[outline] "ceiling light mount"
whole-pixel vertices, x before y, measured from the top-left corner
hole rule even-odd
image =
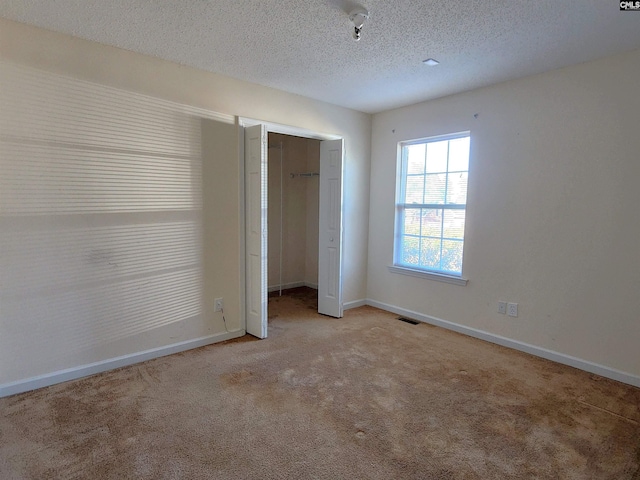
[[[359,41],[361,37],[361,31],[365,21],[369,18],[369,12],[364,8],[360,7],[351,11],[349,15],[349,20],[353,23],[354,27],[353,37],[355,41]]]

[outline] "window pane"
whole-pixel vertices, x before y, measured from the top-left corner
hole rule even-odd
[[[468,136],[463,138],[455,139],[450,141],[449,150],[449,162],[448,169],[450,172],[457,171],[468,171],[469,151],[470,139]]]
[[[426,147],[425,144],[418,144],[416,145],[411,145],[405,146],[407,157],[407,174],[420,174],[424,173],[425,163],[425,151]]]
[[[439,173],[446,172],[447,170],[448,141],[431,142],[427,144],[427,150],[426,173]]]
[[[426,189],[424,203],[429,204],[443,204],[445,199],[446,174],[430,174],[426,176]]]
[[[463,240],[464,236],[465,216],[465,210],[444,210],[443,233],[443,238],[450,238]]]
[[[468,180],[468,173],[464,172],[455,172],[448,175],[447,186],[447,204],[466,204]]]
[[[441,237],[442,233],[442,220],[443,210],[429,209],[422,209],[422,226],[421,235],[426,236],[437,237]]]
[[[420,235],[420,209],[412,209],[404,209],[404,234],[415,235]]]
[[[427,139],[415,144],[402,146],[400,161],[404,162],[400,171],[402,176],[397,180],[403,189],[402,205],[398,205],[397,215],[401,215],[397,224],[400,231],[396,231],[397,242],[394,246],[395,261],[400,265],[423,270],[461,275],[466,215],[466,211],[470,141],[469,137],[447,140]],[[420,204],[431,204],[435,208],[420,208]]]
[[[437,239],[422,238],[421,251],[420,265],[427,268],[436,270],[440,269],[440,249],[441,241]]]
[[[423,203],[424,189],[424,175],[415,175],[407,177],[405,197],[405,203]]]
[[[403,264],[410,265],[419,265],[419,238],[413,237],[403,236],[401,240],[402,241],[401,252],[401,260]]]
[[[449,240],[445,240],[442,244],[442,270],[453,272],[460,274],[462,273],[463,243],[463,241]]]

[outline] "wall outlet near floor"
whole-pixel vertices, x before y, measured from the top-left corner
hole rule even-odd
[[[508,316],[513,317],[517,317],[518,315],[518,304],[516,303],[508,303],[507,306],[507,312]]]
[[[223,310],[223,298],[218,298],[214,299],[214,312],[219,312]]]
[[[498,313],[501,314],[506,315],[507,311],[507,302],[501,301],[500,301],[498,303]]]

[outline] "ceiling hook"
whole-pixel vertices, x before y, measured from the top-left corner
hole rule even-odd
[[[361,31],[365,21],[369,18],[369,12],[364,8],[360,7],[351,11],[349,15],[349,20],[353,23],[354,27],[353,37],[355,41],[359,41],[361,37]]]

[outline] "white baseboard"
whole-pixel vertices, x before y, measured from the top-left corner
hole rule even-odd
[[[268,292],[270,293],[275,291],[279,291],[280,289],[284,290],[294,288],[303,287],[308,287],[317,290],[318,286],[319,285],[307,282],[291,282],[283,285],[282,286],[278,285],[270,286],[268,288]]]
[[[0,385],[0,398],[41,388],[126,366],[200,347],[239,337],[245,334],[244,330],[234,331],[194,339],[157,348],[122,356],[46,374]]]
[[[370,299],[366,299],[366,304],[374,307],[413,319],[441,327],[496,344],[517,350],[605,377],[631,385],[640,387],[640,376],[621,371],[605,366],[564,354],[483,331],[399,307]]]
[[[347,302],[343,305],[345,310],[367,305],[464,334],[476,338],[537,356],[631,385],[640,387],[640,376],[635,375],[574,357],[455,323],[370,299]],[[246,331],[241,331],[218,334],[191,340],[89,364],[0,385],[0,398],[32,390],[126,366],[223,341],[243,336]]]
[[[361,300],[350,301],[352,302],[347,302],[343,304],[343,310],[346,310],[355,308],[367,305],[367,300],[365,299],[359,299]]]

